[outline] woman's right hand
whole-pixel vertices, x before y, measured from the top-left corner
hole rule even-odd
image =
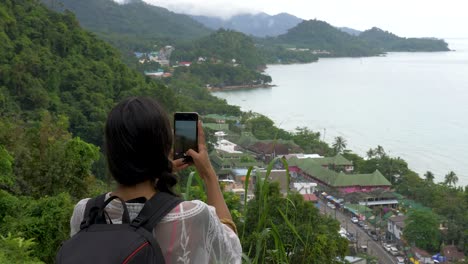
[[[200,176],[205,182],[207,181],[216,180],[217,182],[217,177],[215,172],[212,166],[208,155],[208,151],[206,147],[205,138],[204,132],[202,126],[201,121],[198,121],[198,152],[192,149],[189,149],[186,154],[191,157],[196,168]]]

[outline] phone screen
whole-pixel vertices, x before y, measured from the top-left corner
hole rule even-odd
[[[186,158],[188,161],[192,161],[190,157],[186,157],[185,154],[187,150],[192,149],[198,152],[198,142],[197,138],[198,136],[197,129],[198,115],[195,113],[175,113],[174,126],[175,137],[174,144],[174,158],[177,159],[182,158]]]

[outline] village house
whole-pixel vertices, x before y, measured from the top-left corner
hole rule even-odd
[[[290,187],[289,184],[286,170],[280,170],[271,170],[269,174],[268,175],[268,181],[271,182],[275,182],[279,183],[280,191],[285,196],[288,192]],[[263,169],[259,169],[254,171],[256,180],[253,182],[259,182],[257,181],[261,178],[265,178],[267,171],[268,170]]]
[[[257,157],[259,159],[266,163],[270,162],[275,157],[288,155],[290,153],[297,153],[302,151],[302,149],[292,141],[276,140],[265,140],[263,141],[257,141],[247,145],[245,148],[255,154]]]
[[[402,244],[401,240],[403,236],[403,232],[405,225],[404,221],[408,218],[404,215],[397,215],[399,216],[394,216],[389,218],[387,222],[387,238],[392,241],[396,241],[397,243]]]

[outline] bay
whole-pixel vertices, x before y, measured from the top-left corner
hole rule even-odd
[[[270,65],[265,72],[271,76],[276,87],[222,92],[215,92],[214,95],[227,100],[228,104],[239,105],[243,111],[254,111],[268,116],[281,128],[292,131],[297,127],[308,127],[315,131],[319,131],[325,141],[331,143],[337,135],[344,137],[348,143],[347,148],[363,156],[371,148],[381,144],[389,155],[401,157],[409,163],[410,168],[418,172],[421,176],[428,170],[434,172],[437,181],[443,181],[446,174],[452,170],[459,176],[458,186],[468,185],[468,39],[449,39],[450,48],[456,51],[431,53],[391,53],[381,57],[320,59],[318,63],[290,65]]]

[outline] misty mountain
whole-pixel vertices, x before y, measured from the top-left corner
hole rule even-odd
[[[338,29],[344,32],[354,36],[358,36],[363,32],[352,28],[346,27],[339,27]]]
[[[212,31],[186,15],[177,14],[164,8],[147,4],[140,0],[124,0],[122,5],[111,0],[41,0],[54,9],[67,9],[73,12],[83,27],[104,36],[117,35],[121,38],[125,37],[129,39],[139,38],[144,39],[166,38],[173,39],[193,39],[208,35]]]
[[[274,36],[286,33],[289,29],[294,27],[304,20],[286,13],[281,13],[273,16],[265,13],[260,13],[258,14],[243,14],[234,16],[227,20],[215,17],[203,16],[191,16],[196,20],[209,28],[217,30],[217,29],[222,28],[235,30],[246,34],[259,37]]]

